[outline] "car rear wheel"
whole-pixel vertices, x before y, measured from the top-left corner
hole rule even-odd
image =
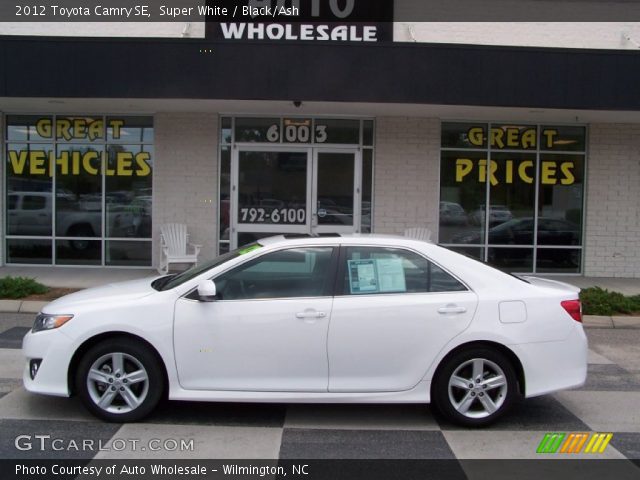
[[[125,338],[107,340],[90,349],[81,359],[76,376],[76,390],[86,408],[96,416],[109,422],[130,422],[140,420],[149,414],[155,408],[162,396],[164,389],[164,378],[157,355],[145,345]]]
[[[475,427],[489,425],[506,413],[518,395],[517,378],[511,362],[500,352],[487,348],[471,348],[457,353],[445,361],[437,373],[432,391],[432,398],[438,410],[449,420],[462,426]]]

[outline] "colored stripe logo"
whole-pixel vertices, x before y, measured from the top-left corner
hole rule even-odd
[[[535,453],[544,454],[553,454],[557,453],[566,454],[588,453],[595,454],[600,454],[604,452],[610,441],[613,436],[613,433],[587,433],[583,432],[573,433],[563,433],[554,432],[545,434]]]

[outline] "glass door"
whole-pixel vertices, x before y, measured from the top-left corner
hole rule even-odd
[[[360,179],[358,164],[358,151],[351,149],[314,149],[313,176],[312,220],[311,231],[318,234],[339,233],[353,233],[359,231]]]
[[[230,239],[232,248],[250,243],[260,238],[281,234],[321,234],[358,232],[360,221],[360,155],[356,149],[319,149],[308,147],[279,147],[271,149],[263,147],[242,147],[235,151],[232,160],[231,224]]]

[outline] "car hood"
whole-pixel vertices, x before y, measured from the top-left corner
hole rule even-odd
[[[45,313],[74,313],[73,309],[82,306],[92,303],[100,304],[120,302],[140,298],[156,292],[151,285],[153,279],[158,277],[149,277],[141,279],[130,281],[114,283],[103,286],[90,288],[64,296],[46,305],[42,311]]]

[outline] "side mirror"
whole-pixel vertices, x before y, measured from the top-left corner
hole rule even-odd
[[[197,290],[200,301],[207,302],[211,302],[215,301],[215,298],[217,293],[216,286],[213,280],[205,280],[198,285]]]

